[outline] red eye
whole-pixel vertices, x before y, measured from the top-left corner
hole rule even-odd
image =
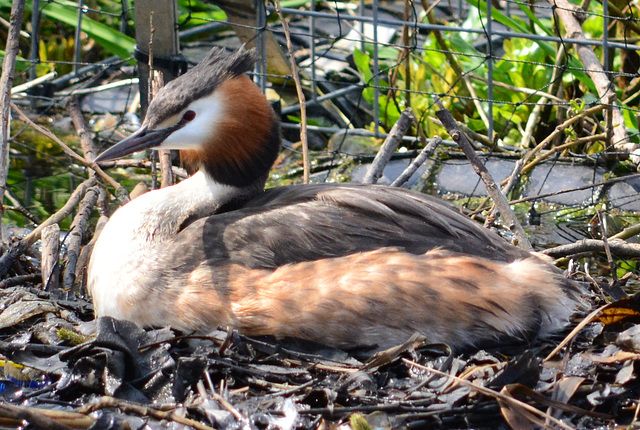
[[[191,121],[196,118],[196,113],[190,109],[183,114],[183,120],[186,121]]]

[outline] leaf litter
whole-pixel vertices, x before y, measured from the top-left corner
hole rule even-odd
[[[619,300],[598,309],[576,333],[563,333],[569,340],[559,352],[551,354],[563,336],[526,345],[508,345],[495,349],[453,354],[446,345],[427,345],[419,334],[395,348],[372,355],[366,351],[345,351],[294,339],[250,338],[222,328],[208,336],[194,336],[164,328],[147,331],[130,322],[104,318],[93,321],[91,303],[83,298],[66,299],[27,285],[0,290],[0,345],[4,374],[0,382],[0,424],[30,428],[154,429],[177,428],[219,429],[408,428],[430,427],[447,428],[566,428],[585,429],[615,425],[637,426],[638,409],[636,368],[640,353],[640,327],[634,320],[640,312],[637,297]]]

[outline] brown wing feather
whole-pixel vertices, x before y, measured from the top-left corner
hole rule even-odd
[[[530,256],[530,254],[513,246],[496,234],[467,219],[437,199],[397,188],[348,185],[326,185],[285,187],[266,192],[238,210],[199,220],[186,228],[182,235],[187,242],[195,236],[207,237],[209,241],[205,246],[206,258],[228,258],[233,262],[252,268],[274,268],[287,264],[340,256],[387,247],[396,247],[412,254],[421,254],[436,248],[498,261],[512,261]]]

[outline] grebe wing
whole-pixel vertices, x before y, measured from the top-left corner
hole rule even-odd
[[[436,248],[498,261],[511,261],[532,256],[528,252],[518,249],[496,234],[482,227],[453,210],[444,203],[432,197],[402,189],[381,186],[341,185],[322,184],[284,187],[267,191],[249,202],[241,209],[204,218],[192,223],[181,233],[186,247],[197,236],[202,237],[207,260],[218,259],[240,264],[249,268],[274,268],[287,264],[340,256],[387,247],[396,247],[412,254],[421,254]]]

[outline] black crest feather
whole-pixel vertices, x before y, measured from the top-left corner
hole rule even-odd
[[[168,83],[156,96],[148,108],[147,117],[153,120],[149,123],[149,127],[153,128],[165,119],[179,112],[185,106],[194,100],[211,93],[223,82],[228,79],[239,76],[251,70],[258,58],[254,50],[248,50],[241,48],[235,51],[228,51],[224,48],[214,47],[200,63],[183,75]]]

